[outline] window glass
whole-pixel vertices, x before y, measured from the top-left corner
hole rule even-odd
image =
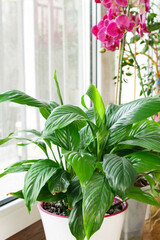
[[[80,105],[80,97],[85,91],[86,86],[88,86],[90,73],[86,67],[89,60],[89,57],[86,39],[89,39],[89,17],[85,20],[85,16],[89,16],[89,3],[83,1],[71,0],[0,0],[0,92],[16,89],[23,91],[32,96],[45,101],[53,100],[58,101],[55,84],[53,78],[55,68],[57,71],[57,75],[61,90],[64,102]],[[42,129],[44,122],[37,110],[12,103],[2,103],[0,106],[0,139],[6,137],[9,133],[14,131],[20,136],[26,136],[21,132],[17,132],[22,129]],[[0,169],[12,164],[17,161],[24,160],[30,158],[38,158],[41,153],[35,146],[24,148],[16,145],[17,141],[14,140],[0,146]],[[22,174],[17,175],[11,174],[12,175],[0,179],[0,200],[6,197],[6,193],[19,190],[23,185]],[[87,49],[86,56],[84,50]],[[87,38],[84,33],[88,34]]]

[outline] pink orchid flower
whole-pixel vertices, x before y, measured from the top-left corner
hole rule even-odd
[[[139,0],[140,7],[141,13],[142,13],[146,12],[144,11],[149,12],[150,8],[150,1],[148,0]]]
[[[145,8],[146,12],[149,12],[150,8],[150,1],[149,0],[145,0]]]
[[[104,48],[105,48],[111,51],[115,51],[117,47],[118,49],[119,47],[119,41],[117,40],[115,41],[113,41],[112,45],[108,46],[107,43],[107,42],[103,44]]]
[[[112,4],[113,0],[102,0],[102,4],[107,8],[110,8]]]
[[[143,37],[143,33],[150,33],[147,29],[146,21],[146,17],[144,13],[140,15],[140,29],[139,33],[140,31],[140,36]]]
[[[115,0],[117,4],[123,7],[127,7],[128,5],[128,0]]]

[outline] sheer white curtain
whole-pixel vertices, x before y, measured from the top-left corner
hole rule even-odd
[[[89,20],[89,7],[90,1],[78,0],[0,0],[0,92],[13,89],[18,89],[24,91],[28,94],[41,100],[57,100],[56,90],[53,78],[55,68],[56,70],[63,97],[64,103],[73,103],[79,105],[81,94],[85,92],[86,88],[89,84],[90,79],[89,60],[89,37],[90,33]],[[43,125],[43,120],[39,118],[39,113],[34,109],[17,105],[13,103],[4,103],[0,105],[0,138],[6,137],[9,132],[24,129],[42,129]],[[27,159],[28,151],[21,147],[17,147],[15,142],[10,143],[0,146],[0,170],[16,161]],[[0,200],[4,198],[7,192],[14,191],[20,188],[23,182],[13,176],[10,176],[0,179]],[[39,154],[35,148],[29,151],[29,156],[35,157]]]

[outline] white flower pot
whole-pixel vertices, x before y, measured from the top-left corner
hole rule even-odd
[[[68,224],[68,217],[59,216],[48,212],[42,208],[43,203],[38,203],[38,209],[39,209],[43,224],[46,237],[46,240],[75,240],[75,238],[71,233]],[[128,205],[125,201],[123,204],[123,210],[117,213],[110,215],[105,216],[104,219],[103,223],[99,231],[96,232],[91,238],[91,240],[119,240],[120,238],[122,228],[125,215]]]

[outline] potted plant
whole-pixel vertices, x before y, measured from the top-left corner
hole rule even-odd
[[[44,128],[41,132],[34,130],[28,130],[35,135],[34,139],[25,138],[27,142],[35,144],[41,148],[46,155],[46,159],[28,159],[14,164],[6,169],[0,175],[2,177],[7,174],[19,172],[26,172],[23,189],[17,192],[11,194],[22,199],[23,197],[27,208],[30,213],[31,207],[36,201],[45,202],[55,202],[52,207],[56,208],[55,203],[57,201],[63,215],[61,218],[68,223],[72,234],[67,236],[66,227],[59,227],[54,223],[51,228],[51,236],[46,232],[47,240],[52,239],[54,234],[55,239],[66,239],[71,240],[73,235],[76,239],[83,240],[85,236],[89,239],[106,239],[107,234],[97,238],[95,236],[101,232],[94,233],[101,228],[101,224],[109,219],[116,224],[115,216],[119,216],[121,214],[114,214],[109,217],[104,217],[107,211],[121,205],[120,213],[124,214],[126,206],[123,202],[130,198],[142,202],[154,205],[159,206],[153,195],[143,191],[138,187],[134,186],[138,176],[140,174],[139,178],[144,177],[149,183],[151,187],[152,193],[156,193],[155,184],[155,179],[152,175],[160,171],[160,158],[157,154],[160,150],[160,125],[152,120],[147,119],[160,110],[160,98],[144,98],[119,106],[110,103],[105,109],[101,96],[94,85],[90,85],[86,94],[93,103],[93,108],[87,108],[84,96],[82,96],[82,105],[84,109],[73,105],[63,105],[62,99],[55,74],[58,93],[61,105],[54,102],[42,102],[29,96],[22,92],[14,90],[0,94],[0,102],[9,101],[34,107],[39,108],[41,114],[46,120]],[[8,137],[0,140],[1,145],[15,138],[14,133],[10,133]],[[120,231],[115,238],[114,234],[118,231],[117,226],[113,226],[112,236],[117,240],[120,238]],[[50,220],[54,218],[59,222],[60,218],[56,217],[51,214],[47,214]],[[64,228],[64,238],[57,234],[62,233]],[[57,146],[58,158],[55,153],[55,146]],[[46,210],[40,210],[43,216]],[[122,200],[115,199],[118,195]],[[122,221],[120,218],[120,224],[122,228]],[[39,208],[43,208],[42,202]],[[113,238],[109,236],[110,240]]]

